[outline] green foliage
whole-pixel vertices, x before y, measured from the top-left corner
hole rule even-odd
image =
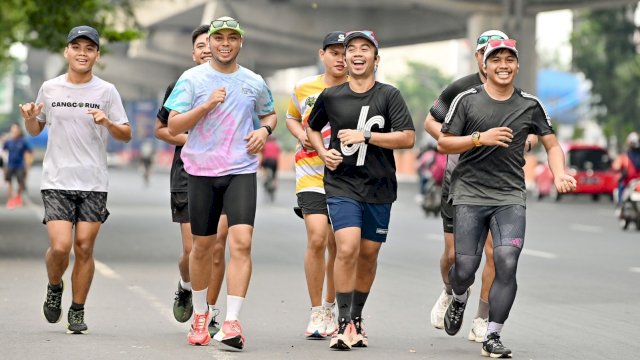
[[[35,48],[45,49],[54,52],[60,52],[66,44],[66,36],[72,27],[80,25],[87,25],[95,27],[106,42],[127,41],[141,37],[141,32],[135,21],[130,0],[124,0],[115,2],[107,0],[67,0],[63,1],[41,0],[4,0],[0,15],[0,73],[5,72],[11,61],[9,49],[12,44],[19,42]],[[101,45],[101,53],[105,53],[106,48]]]
[[[407,104],[416,128],[416,134],[422,134],[423,124],[427,114],[433,102],[437,99],[441,92],[452,79],[445,76],[437,69],[429,65],[416,62],[408,62],[407,65],[409,69],[407,73],[401,77],[392,80],[400,91]]]
[[[579,126],[575,126],[573,130],[572,140],[579,140],[584,138],[585,130],[583,127]]]
[[[640,59],[637,52],[637,45],[634,41],[634,35],[638,29],[633,19],[637,4],[632,4],[616,9],[596,10],[579,14],[578,21],[571,38],[574,65],[593,83],[592,93],[597,94],[598,101],[593,105],[606,106],[606,111],[598,114],[598,121],[603,124],[606,133],[616,135],[621,138],[632,129],[640,128],[640,78]]]

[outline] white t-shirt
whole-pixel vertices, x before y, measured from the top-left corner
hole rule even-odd
[[[109,133],[105,127],[94,122],[92,115],[87,113],[87,109],[101,109],[114,124],[124,124],[128,122],[121,98],[114,85],[103,80],[94,75],[89,83],[79,84],[69,83],[66,79],[66,73],[43,83],[37,97],[36,104],[43,103],[44,107],[41,114],[37,117],[38,121],[47,123],[49,129],[47,147],[43,162],[41,189],[71,190],[108,192],[108,178],[106,149]]]

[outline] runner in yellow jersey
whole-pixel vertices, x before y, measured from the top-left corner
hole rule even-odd
[[[333,282],[333,266],[336,252],[335,241],[329,222],[323,180],[324,164],[309,142],[306,133],[307,122],[316,98],[325,88],[341,84],[348,80],[344,58],[345,52],[343,44],[345,33],[340,31],[334,31],[325,36],[319,55],[325,69],[325,73],[301,79],[296,85],[289,103],[286,122],[289,130],[299,141],[295,157],[296,177],[296,190],[298,206],[304,219],[307,232],[307,247],[304,259],[304,267],[311,304],[310,318],[305,334],[308,338],[321,338],[332,335],[337,329],[335,313],[335,290]],[[331,131],[328,123],[322,130],[325,147],[328,147]],[[324,300],[322,296],[325,272],[327,285]],[[325,265],[325,250],[328,250],[329,255]]]

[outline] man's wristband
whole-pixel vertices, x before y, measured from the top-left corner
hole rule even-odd
[[[266,128],[267,132],[268,130],[268,135],[271,135],[273,131],[271,127],[272,126],[266,125],[264,125],[260,127],[265,128]]]

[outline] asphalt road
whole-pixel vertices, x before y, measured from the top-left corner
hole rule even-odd
[[[57,324],[47,324],[40,313],[47,283],[43,257],[48,244],[39,193],[39,168],[34,168],[29,180],[29,205],[12,211],[0,209],[0,359],[326,359],[339,357],[357,359],[480,359],[480,345],[465,340],[476,307],[480,284],[474,285],[465,323],[458,336],[450,337],[429,325],[428,314],[441,289],[438,264],[443,245],[439,218],[425,217],[414,200],[416,183],[401,183],[398,201],[393,205],[389,239],[381,251],[377,278],[365,309],[365,321],[371,347],[344,353],[329,351],[328,340],[309,341],[303,335],[310,310],[302,264],[305,245],[304,225],[290,210],[295,200],[292,180],[282,180],[274,203],[268,203],[260,192],[253,247],[254,272],[241,317],[247,340],[244,352],[230,351],[213,342],[205,348],[187,345],[188,324],[177,323],[170,312],[178,276],[177,260],[180,249],[179,226],[170,222],[168,172],[154,172],[150,187],[144,187],[141,174],[131,169],[111,169],[110,217],[100,232],[95,251],[97,270],[86,307],[87,335],[66,335],[66,319]],[[501,338],[518,359],[638,359],[640,351],[640,232],[634,230],[620,231],[610,202],[593,203],[588,197],[574,197],[557,203],[531,201],[528,207],[528,230],[518,272],[519,293]],[[71,300],[69,287],[62,298],[65,315]],[[0,203],[6,202],[5,185],[0,188]],[[70,269],[64,277],[69,285]]]

